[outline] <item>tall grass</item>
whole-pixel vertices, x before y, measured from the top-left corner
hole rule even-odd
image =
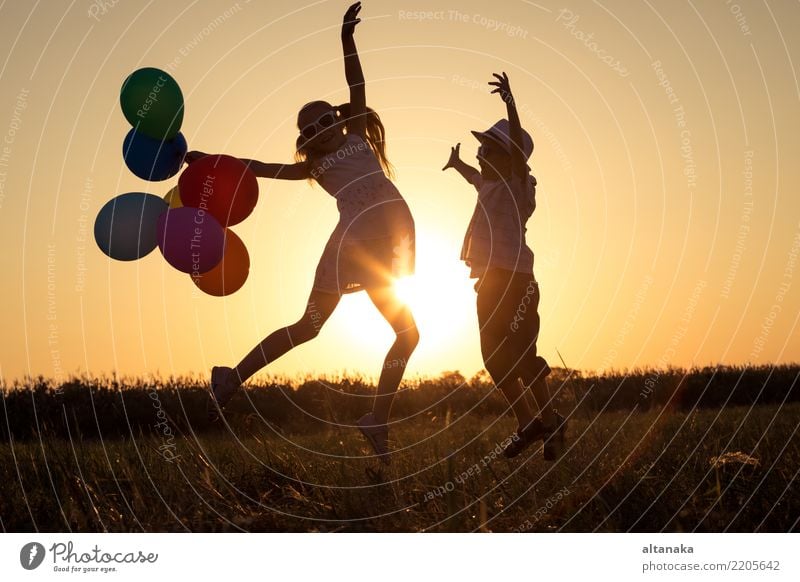
[[[796,403],[798,367],[782,368],[662,371],[650,393],[641,392],[652,371],[594,376],[555,371],[552,385],[559,390],[559,408],[570,416],[567,451],[556,463],[545,463],[537,446],[510,462],[497,454],[497,447],[515,428],[504,401],[481,376],[466,381],[455,372],[434,380],[416,380],[400,392],[394,410],[392,466],[384,469],[371,456],[352,422],[369,407],[373,387],[358,379],[266,383],[236,397],[222,426],[209,426],[205,420],[205,392],[199,379],[183,378],[136,380],[74,379],[58,387],[43,379],[2,391],[0,462],[0,531],[784,531],[799,530],[800,502],[793,493],[800,468],[800,404]]]

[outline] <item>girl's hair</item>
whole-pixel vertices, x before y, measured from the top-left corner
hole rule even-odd
[[[385,129],[377,112],[367,106],[366,111],[366,131],[365,140],[378,159],[382,168],[389,178],[394,178],[394,169],[386,154]],[[301,111],[316,105],[323,105],[333,109],[337,116],[337,121],[346,123],[351,118],[351,106],[349,102],[334,106],[325,101],[313,101],[301,107]],[[302,162],[309,160],[312,154],[305,146],[306,140],[301,134],[296,141],[295,161]]]

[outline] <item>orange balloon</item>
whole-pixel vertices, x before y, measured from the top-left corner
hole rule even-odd
[[[220,297],[232,294],[243,286],[248,277],[250,263],[249,254],[243,241],[231,229],[225,229],[225,248],[222,260],[218,265],[209,271],[192,277],[192,279],[198,288],[210,295]]]
[[[164,201],[168,204],[170,208],[178,208],[183,206],[180,196],[179,188],[176,184],[171,190],[170,189],[164,197]]]

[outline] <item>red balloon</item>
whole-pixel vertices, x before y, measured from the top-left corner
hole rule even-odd
[[[189,207],[180,207],[165,211],[159,217],[157,223],[158,246],[168,263],[180,271],[194,275],[209,271],[219,264],[223,257],[225,236],[224,229],[212,215],[202,209]]]
[[[192,275],[192,279],[199,289],[210,295],[221,297],[232,294],[242,287],[246,281],[249,273],[250,261],[248,252],[244,243],[233,231],[226,229],[225,234],[225,248],[224,255],[220,263],[210,271],[196,275]]]
[[[255,175],[240,159],[226,155],[208,155],[192,163],[184,170],[179,179],[180,198],[184,206],[190,206],[208,211],[224,226],[231,226],[239,223],[249,216],[258,201],[258,183]]]

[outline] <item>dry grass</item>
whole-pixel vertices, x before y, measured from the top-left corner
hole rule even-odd
[[[43,408],[34,389],[16,395],[36,403],[40,427],[23,439],[15,431],[11,393],[4,394],[5,443],[0,445],[0,476],[4,489],[0,501],[0,529],[7,531],[712,531],[798,531],[800,501],[793,495],[800,466],[799,403],[679,410],[672,407],[608,411],[573,406],[567,451],[557,463],[546,463],[536,447],[510,462],[492,452],[514,428],[509,416],[496,414],[494,408],[504,406],[494,393],[475,391],[475,405],[460,410],[436,400],[393,427],[393,465],[381,472],[356,429],[338,423],[352,423],[349,414],[339,413],[330,400],[319,405],[329,417],[310,423],[266,423],[242,398],[229,426],[211,430],[202,420],[201,406],[174,384],[157,390],[158,400],[146,396],[149,408],[133,403],[130,391],[112,386],[104,397],[98,385],[91,389],[94,413],[65,405],[66,391],[49,388],[50,408]],[[148,417],[149,431],[141,420],[119,427],[118,434],[79,435],[78,409],[98,426],[107,424],[108,417],[132,419],[134,409]],[[156,401],[170,421],[158,426]]]

